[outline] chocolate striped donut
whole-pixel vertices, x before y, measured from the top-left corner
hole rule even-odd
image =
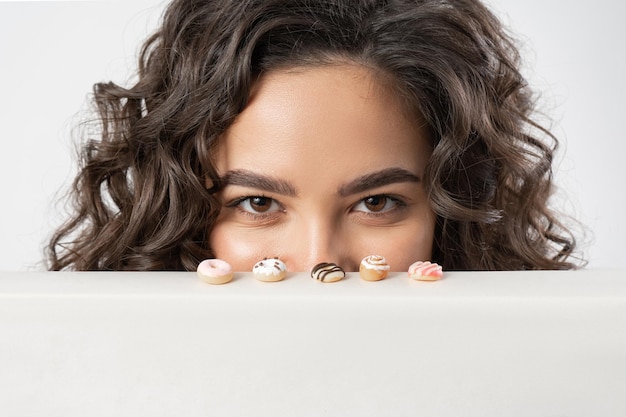
[[[311,273],[311,277],[319,281],[324,282],[335,282],[340,280],[345,277],[345,273],[343,269],[334,263],[329,263],[323,262],[318,264],[312,269]]]

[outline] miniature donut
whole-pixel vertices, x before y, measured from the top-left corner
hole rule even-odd
[[[197,273],[200,279],[205,282],[211,284],[218,285],[227,283],[231,281],[233,277],[233,271],[231,265],[225,261],[220,259],[205,259],[197,266]]]
[[[410,266],[408,270],[408,275],[412,278],[423,281],[434,281],[438,280],[443,276],[442,267],[436,263],[432,263],[429,261],[417,261]]]
[[[319,281],[327,283],[339,281],[345,277],[345,273],[343,269],[334,263],[330,263],[322,262],[313,267],[311,273],[311,277]]]
[[[279,281],[285,278],[287,271],[286,266],[284,262],[277,258],[265,258],[255,264],[252,271],[255,278],[261,281],[268,282],[274,282]]]
[[[390,267],[386,260],[383,256],[375,255],[371,255],[366,257],[361,261],[359,270],[361,278],[367,281],[378,281],[383,279],[387,277]]]

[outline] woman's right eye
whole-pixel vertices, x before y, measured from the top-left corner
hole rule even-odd
[[[268,214],[283,211],[282,206],[278,202],[273,199],[268,197],[258,196],[250,196],[238,200],[231,206],[236,206],[241,210],[248,213],[253,214]]]

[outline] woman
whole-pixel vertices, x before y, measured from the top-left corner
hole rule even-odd
[[[478,1],[269,0],[227,1],[175,0],[166,10],[161,28],[144,44],[139,62],[139,79],[130,89],[110,84],[95,84],[94,95],[101,122],[101,136],[84,144],[81,169],[73,187],[76,213],[50,240],[49,269],[104,270],[194,270],[201,259],[212,257],[227,259],[237,270],[248,270],[264,256],[279,256],[292,271],[305,271],[319,262],[335,262],[347,270],[356,270],[362,257],[375,253],[386,256],[393,270],[403,270],[415,260],[433,260],[448,270],[568,269],[576,266],[571,260],[574,238],[547,206],[552,189],[552,156],[559,142],[533,120],[533,98],[519,72],[519,53],[496,18]]]

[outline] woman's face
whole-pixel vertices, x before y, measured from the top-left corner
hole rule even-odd
[[[338,65],[275,71],[263,76],[255,85],[248,105],[224,135],[217,149],[215,163],[224,186],[217,195],[224,205],[209,238],[216,257],[226,260],[238,271],[250,271],[255,263],[266,257],[280,257],[291,271],[310,271],[318,262],[335,262],[347,271],[357,271],[362,258],[369,255],[381,255],[387,258],[392,270],[403,271],[413,262],[431,258],[435,217],[429,205],[422,181],[424,170],[431,153],[425,130],[418,120],[411,120],[391,93],[379,82],[371,71],[359,66]]]

